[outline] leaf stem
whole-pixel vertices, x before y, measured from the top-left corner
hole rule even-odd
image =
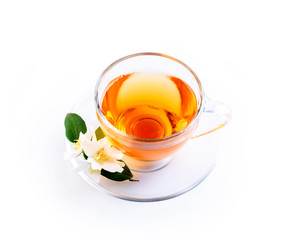
[[[137,179],[129,179],[129,181],[134,182],[139,182],[139,180]]]

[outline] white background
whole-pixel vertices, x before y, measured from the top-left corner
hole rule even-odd
[[[289,239],[290,207],[289,187],[290,183],[289,130],[289,106],[290,28],[289,1],[223,1],[123,1],[28,1],[1,1],[0,8],[1,149],[0,182],[0,199],[1,239],[161,239],[165,238],[174,239]],[[167,201],[151,203],[134,203],[113,198],[92,188],[75,173],[70,171],[70,165],[63,160],[64,144],[64,131],[63,122],[65,115],[82,92],[94,83],[104,68],[116,59],[129,54],[143,51],[153,51],[166,53],[182,60],[192,67],[200,78],[208,94],[229,103],[233,110],[233,120],[228,128],[224,129],[217,166],[209,177],[195,189],[181,196]]]

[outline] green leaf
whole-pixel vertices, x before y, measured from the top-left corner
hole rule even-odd
[[[116,172],[110,172],[103,169],[101,171],[101,175],[102,175],[107,178],[115,181],[119,181],[130,180],[133,176],[132,172],[130,170],[124,161],[121,160],[117,160],[124,163],[126,165],[122,168],[124,169],[122,173]]]
[[[97,141],[105,137],[105,136],[101,128],[99,126],[95,131],[95,136],[96,134]]]
[[[72,142],[76,142],[79,138],[80,133],[81,131],[84,135],[87,131],[87,128],[84,120],[78,115],[74,113],[68,113],[66,116],[64,123],[65,127],[65,133],[68,140]]]
[[[85,154],[84,150],[82,153],[84,158],[85,158],[86,161],[88,158],[89,157]]]

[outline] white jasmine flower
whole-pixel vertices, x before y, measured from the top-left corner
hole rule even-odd
[[[65,152],[64,154],[64,158],[67,160],[74,158],[75,158],[81,154],[83,150],[82,143],[87,140],[91,140],[92,136],[92,133],[89,131],[87,131],[84,135],[81,131],[80,133],[79,140],[77,142],[73,143],[74,145],[74,147],[72,151]]]
[[[91,126],[89,126],[90,131],[88,130],[86,134],[80,133],[79,140],[74,143],[74,149],[71,151],[65,153],[65,159],[70,159],[75,158],[84,152],[88,158],[84,161],[90,164],[91,172],[96,174],[93,175],[98,182],[100,178],[100,173],[102,169],[111,172],[122,172],[125,165],[123,162],[117,161],[123,159],[123,153],[115,148],[109,141],[106,136],[99,140],[96,139],[96,135],[91,133],[95,133],[95,129]]]
[[[123,155],[123,153],[115,148],[109,141],[106,137],[105,137],[97,141],[93,141],[85,140],[82,144],[83,149],[85,153],[88,157],[87,162],[91,163],[91,167],[92,171],[97,170],[96,172],[100,172],[102,169],[106,170],[110,172],[120,172],[120,174],[123,170],[124,165],[125,166],[123,162],[117,161],[118,160],[122,159]]]

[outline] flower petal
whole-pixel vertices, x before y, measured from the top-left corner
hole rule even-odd
[[[120,163],[116,161],[112,161],[108,160],[109,161],[105,161],[102,165],[102,168],[110,172],[120,172],[120,174],[123,170],[123,169],[120,164],[121,162]]]
[[[98,184],[100,182],[101,178],[101,173],[98,171],[97,171],[93,174],[95,174],[95,180]]]
[[[105,139],[104,142],[105,142],[104,147],[104,151],[106,154],[107,155],[111,157],[111,158],[118,159],[122,159],[123,155],[123,153],[115,148],[107,138],[103,138]]]
[[[81,154],[82,150],[80,147],[78,150],[69,151],[64,153],[64,158],[65,160],[69,160],[76,157]]]
[[[88,162],[91,164],[91,169],[94,170],[101,170],[102,169],[102,165],[94,159],[92,158],[88,158],[87,161]]]
[[[80,142],[81,142],[87,139],[87,140],[91,140],[92,136],[92,135],[91,131],[87,131],[84,135],[81,131],[80,134],[79,138]]]
[[[123,162],[118,161],[119,165],[123,168],[125,167],[125,163]]]
[[[98,183],[100,182],[100,176],[101,176],[99,171],[95,171],[93,174],[93,180]]]
[[[97,141],[97,139],[95,133],[96,128],[94,126],[90,125],[88,126],[89,128],[92,136],[91,140],[93,141]]]
[[[90,141],[86,139],[82,142],[81,141],[81,145],[85,153],[88,157],[95,157],[96,153],[102,149],[103,147],[103,146],[102,142],[98,141],[99,142],[91,141]]]
[[[113,144],[109,141],[110,140],[106,137],[103,138],[99,141],[103,141],[104,143],[104,148],[105,152],[109,152],[111,148],[112,145],[113,147]]]
[[[113,157],[112,158],[121,160],[123,157],[124,156],[122,152],[113,147],[112,147],[109,155],[111,156],[109,157]]]

